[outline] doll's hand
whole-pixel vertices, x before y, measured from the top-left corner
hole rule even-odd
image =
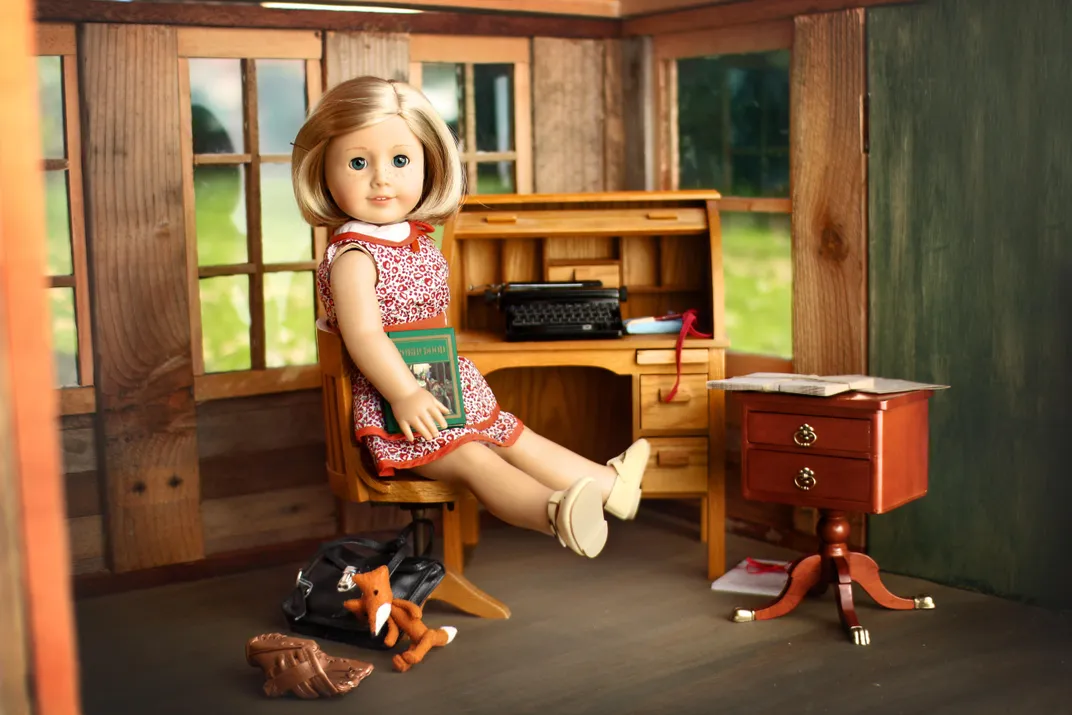
[[[408,441],[414,441],[413,429],[426,439],[431,440],[439,437],[439,426],[446,430],[448,426],[445,417],[450,411],[447,407],[442,404],[428,391],[421,388],[391,403],[391,408],[398,424]]]

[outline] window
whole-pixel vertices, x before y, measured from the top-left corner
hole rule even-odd
[[[93,366],[83,204],[80,133],[75,31],[72,25],[39,24],[37,28],[38,84],[40,106],[43,172],[46,205],[47,261],[55,365],[63,415],[94,411]]]
[[[316,259],[323,251],[325,236],[321,229],[313,230],[302,220],[293,194],[290,165],[291,144],[310,107],[321,91],[320,42],[315,33],[185,29],[179,31],[184,167],[184,198],[190,277],[191,328],[198,399],[316,386],[315,318],[320,314],[314,282]]]
[[[526,193],[532,192],[529,40],[522,38],[492,38],[413,35],[410,41],[410,83],[421,88],[456,136],[467,173],[469,192],[477,194]]]
[[[792,270],[789,177],[789,77],[792,22],[753,26],[746,30],[700,32],[658,37],[655,46],[665,124],[660,149],[663,187],[675,189],[714,188],[724,196],[720,204],[726,301],[725,308],[726,332],[735,351],[787,358],[792,357]]]

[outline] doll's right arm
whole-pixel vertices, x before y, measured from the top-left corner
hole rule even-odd
[[[428,440],[438,436],[438,427],[447,428],[444,415],[448,410],[425,390],[421,388],[393,343],[384,332],[375,290],[376,270],[373,260],[362,250],[350,250],[336,257],[331,268],[331,289],[338,327],[348,352],[357,368],[391,405],[403,433],[411,440],[413,428]]]

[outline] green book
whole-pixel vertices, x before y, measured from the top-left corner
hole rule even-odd
[[[388,332],[387,336],[392,340],[419,384],[451,411],[445,416],[448,427],[464,426],[466,421],[455,333],[453,328],[439,328],[434,329]],[[383,405],[385,429],[389,434],[403,434],[388,403],[384,398]]]

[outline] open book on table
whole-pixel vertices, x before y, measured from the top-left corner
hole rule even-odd
[[[707,388],[731,391],[775,392],[819,396],[831,396],[850,391],[855,391],[876,394],[887,394],[923,390],[948,389],[947,385],[932,384],[863,375],[835,375],[831,376],[805,375],[790,373],[765,373],[761,372],[737,377],[707,381]]]

